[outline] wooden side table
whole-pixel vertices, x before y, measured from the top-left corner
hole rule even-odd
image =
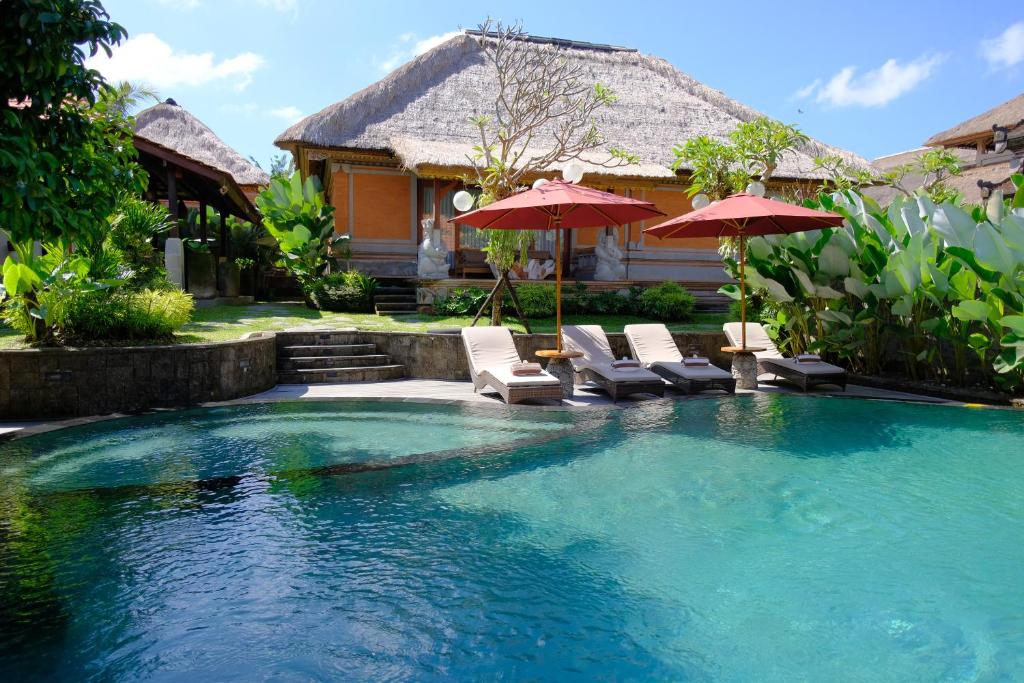
[[[574,394],[575,376],[575,371],[571,363],[571,359],[582,357],[583,353],[575,351],[561,351],[553,350],[540,350],[535,353],[537,357],[550,359],[545,370],[551,375],[559,379],[562,389],[563,398],[572,398]]]
[[[722,347],[721,351],[733,354],[731,373],[736,380],[736,387],[741,389],[756,390],[758,386],[757,357],[753,354],[766,350],[765,348],[755,347],[729,347]]]

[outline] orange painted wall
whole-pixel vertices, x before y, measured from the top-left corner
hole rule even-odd
[[[348,189],[349,175],[342,171],[336,171],[332,177],[330,199],[331,204],[335,209],[334,213],[335,229],[336,233],[346,234],[348,231]]]
[[[647,190],[646,195],[647,201],[654,202],[658,208],[668,214],[664,221],[684,214],[692,210],[691,200],[685,191],[661,190]],[[664,239],[645,235],[644,241],[645,249],[718,249],[718,242],[716,238],[677,239],[676,238]],[[647,228],[656,225],[659,221],[647,221]]]
[[[354,173],[351,177],[354,187],[354,195],[353,237],[365,239],[396,240],[410,240],[411,208],[410,181],[408,176]]]

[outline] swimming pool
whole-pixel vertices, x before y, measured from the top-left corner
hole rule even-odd
[[[739,680],[1009,680],[1024,675],[1024,434],[1019,412],[760,394],[724,400],[646,402],[624,410],[552,411],[373,402],[269,404],[182,412],[98,423],[0,445],[0,668],[11,681],[29,677],[182,680],[310,679],[385,680],[469,678]]]

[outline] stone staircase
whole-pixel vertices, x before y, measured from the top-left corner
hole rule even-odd
[[[276,333],[278,384],[307,384],[344,383],[393,380],[405,377],[405,366],[393,363],[390,356],[379,353],[375,345],[367,341],[365,334],[355,331],[288,331]]]
[[[398,282],[397,284],[379,285],[374,296],[374,306],[376,314],[389,316],[402,315],[411,315],[417,313],[416,288],[404,282]]]

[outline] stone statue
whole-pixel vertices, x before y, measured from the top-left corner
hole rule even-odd
[[[624,255],[618,244],[618,230],[613,228],[611,234],[605,236],[594,249],[597,257],[597,263],[594,276],[595,280],[608,281],[620,281],[625,279],[626,273],[626,268],[622,261]]]
[[[447,279],[449,275],[449,267],[447,261],[447,251],[443,242],[439,229],[435,229],[433,219],[422,219],[424,239],[418,250],[417,276],[424,279]]]

